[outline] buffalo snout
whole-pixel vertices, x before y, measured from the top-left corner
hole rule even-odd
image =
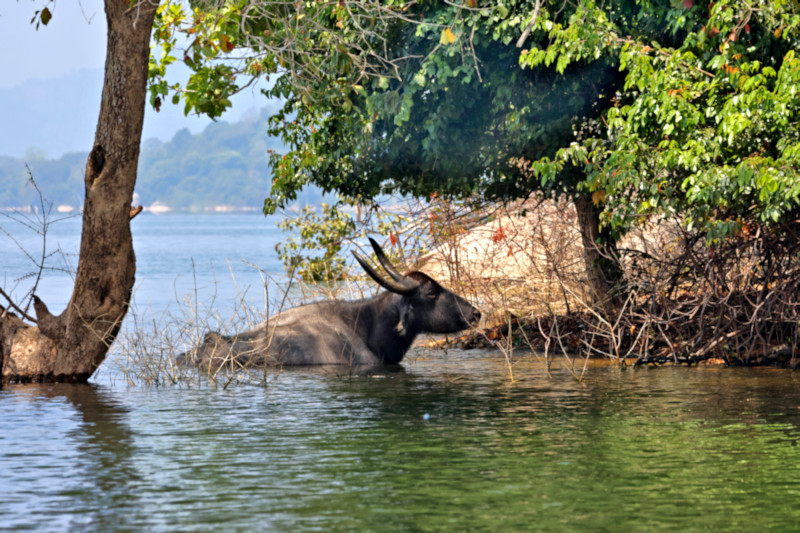
[[[480,321],[482,317],[482,314],[480,310],[473,306],[471,310],[472,312],[472,316],[469,322],[471,326],[477,326]]]

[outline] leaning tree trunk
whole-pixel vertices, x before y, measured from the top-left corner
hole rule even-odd
[[[600,209],[593,203],[591,197],[584,195],[579,195],[574,200],[582,243],[584,248],[584,259],[586,267],[588,285],[592,294],[593,304],[598,305],[607,312],[612,310],[618,305],[618,296],[615,291],[617,285],[621,278],[621,271],[618,260],[616,243],[607,231],[600,231]]]
[[[0,360],[4,357],[3,378],[13,381],[86,381],[101,364],[117,334],[127,310],[134,282],[135,262],[130,226],[130,209],[136,177],[146,97],[150,37],[157,1],[104,0],[108,27],[107,50],[101,108],[93,147],[88,159],[85,176],[85,199],[79,260],[74,289],[66,310],[58,316],[52,315],[40,298],[33,297],[38,325],[29,326],[11,314],[0,309]]]

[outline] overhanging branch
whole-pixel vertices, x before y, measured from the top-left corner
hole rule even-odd
[[[531,32],[535,24],[539,14],[541,6],[541,0],[536,0],[535,7],[532,18],[530,22],[517,42],[516,45],[517,48],[521,48],[524,44]]]

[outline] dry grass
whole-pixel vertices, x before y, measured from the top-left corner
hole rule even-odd
[[[187,386],[206,384],[225,387],[235,383],[266,385],[275,373],[274,369],[254,369],[235,364],[233,354],[229,354],[229,363],[213,369],[199,367],[193,363],[196,349],[209,331],[231,334],[252,329],[271,315],[292,304],[289,297],[293,284],[285,284],[278,294],[270,294],[270,289],[282,286],[255,265],[251,265],[261,274],[262,307],[254,307],[245,296],[249,291],[240,289],[234,278],[237,293],[234,297],[233,311],[224,316],[219,313],[216,293],[201,302],[196,281],[193,292],[178,299],[175,311],[165,310],[140,309],[132,304],[125,325],[118,336],[102,369],[110,379],[121,376],[128,384],[154,386],[181,384]],[[177,357],[184,354],[186,359],[182,364]]]
[[[219,313],[218,296],[214,294],[203,301],[199,300],[197,287],[192,294],[185,295],[176,302],[175,311],[130,308],[126,322],[101,369],[101,379],[113,380],[121,378],[130,385],[162,386],[167,385],[227,387],[234,384],[265,386],[280,375],[282,368],[253,364],[242,364],[238,351],[221,356],[222,363],[209,368],[197,365],[197,348],[201,346],[208,332],[217,332],[226,335],[252,330],[268,318],[295,306],[323,299],[356,299],[371,295],[376,290],[373,283],[367,284],[355,279],[345,282],[312,285],[297,281],[290,275],[288,281],[274,279],[254,265],[261,275],[262,305],[257,308],[247,301],[248,290],[238,289],[234,299],[233,311],[224,315]],[[185,360],[179,361],[181,355]]]

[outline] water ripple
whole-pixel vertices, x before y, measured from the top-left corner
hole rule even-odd
[[[285,371],[266,387],[159,389],[63,385],[10,387],[0,392],[0,530],[259,529],[282,530],[403,530],[522,529],[561,530],[792,528],[800,518],[786,503],[800,497],[800,397],[794,373],[752,370],[591,368],[585,381],[579,384],[563,366],[547,374],[541,363],[521,357],[514,366],[516,382],[510,383],[505,363],[494,353],[412,357],[403,371],[354,375],[314,371]]]

